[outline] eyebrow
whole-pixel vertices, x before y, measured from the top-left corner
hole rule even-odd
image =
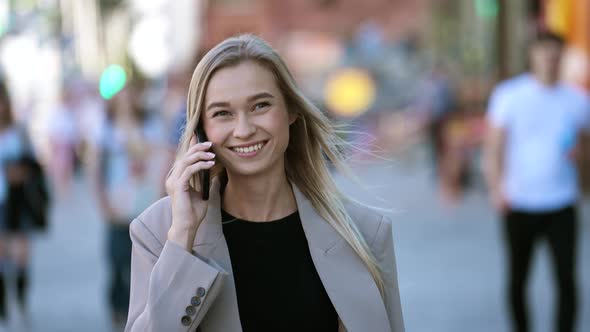
[[[251,102],[258,99],[269,98],[273,98],[275,97],[271,94],[267,92],[263,92],[256,94],[249,97],[247,99],[248,102]]]
[[[267,92],[261,92],[248,97],[246,101],[251,102],[259,99],[268,98],[273,98],[275,97],[271,94]],[[213,102],[207,106],[206,111],[216,107],[228,107],[231,105],[227,102]]]

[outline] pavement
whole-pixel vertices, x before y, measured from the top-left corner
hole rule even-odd
[[[480,189],[469,191],[458,206],[449,206],[440,200],[434,188],[432,177],[424,162],[410,159],[401,161],[367,164],[357,168],[363,189],[340,178],[339,183],[346,192],[368,203],[393,209],[394,233],[400,289],[407,332],[460,331],[496,332],[509,330],[504,295],[505,260],[501,225],[487,203],[485,193]],[[48,234],[35,236],[32,247],[32,274],[28,331],[63,332],[75,331],[98,332],[114,331],[109,319],[105,290],[107,281],[104,239],[105,228],[101,221],[94,198],[82,177],[76,181],[68,197],[55,202],[51,214],[51,225]],[[535,256],[531,274],[530,297],[533,331],[551,331],[553,292],[549,257],[545,246],[541,246]],[[580,302],[578,331],[590,331],[590,202],[586,201],[583,205],[579,252]],[[13,319],[12,331],[16,331],[17,320]],[[11,314],[17,313],[13,305]]]

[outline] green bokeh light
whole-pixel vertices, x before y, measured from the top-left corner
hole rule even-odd
[[[493,18],[497,17],[499,10],[499,5],[497,0],[475,0],[475,6],[476,14],[478,17],[487,18]]]
[[[99,87],[100,92],[101,96],[105,99],[110,99],[123,89],[125,86],[127,77],[125,71],[121,66],[117,65],[109,65],[103,72],[101,76]]]

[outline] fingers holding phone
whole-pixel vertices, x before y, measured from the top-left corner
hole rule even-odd
[[[174,194],[180,191],[187,192],[191,190],[189,180],[200,171],[207,171],[215,165],[215,154],[209,151],[212,145],[210,142],[197,143],[196,139],[194,135],[190,142],[189,148],[181,159],[177,160],[173,166],[169,176],[166,182],[167,193],[172,196]],[[197,183],[195,190],[200,192],[202,189],[200,183]]]
[[[168,194],[171,198],[172,204],[173,223],[172,228],[178,229],[182,229],[182,232],[195,232],[206,213],[207,207],[207,203],[203,198],[202,190],[200,180],[195,185],[194,189],[190,186],[190,181],[194,176],[200,172],[207,171],[215,165],[215,154],[209,151],[211,147],[211,142],[197,143],[196,137],[193,137],[188,148],[183,157],[178,159],[174,164],[166,181],[166,189]]]
[[[184,190],[189,190],[189,181],[196,174],[208,174],[209,169],[215,165],[215,153],[208,151],[212,145],[209,141],[204,143],[197,143],[191,146],[185,155],[185,157],[181,166],[184,170],[181,175],[180,179]],[[204,200],[207,200],[209,190],[208,185],[204,185],[202,180],[195,184],[195,190],[201,193]]]

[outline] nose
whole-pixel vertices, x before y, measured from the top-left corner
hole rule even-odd
[[[236,125],[233,131],[233,136],[238,139],[246,139],[253,135],[256,131],[256,127],[252,124],[248,116],[246,115],[242,115],[238,117]]]

